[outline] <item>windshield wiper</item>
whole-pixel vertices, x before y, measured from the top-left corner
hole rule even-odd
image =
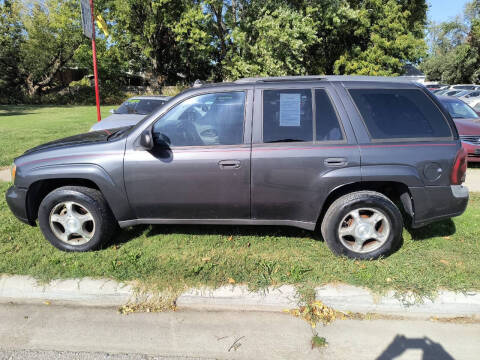
[[[107,137],[107,141],[118,137],[124,133],[129,129],[132,127],[127,127],[122,129],[121,129],[113,133]]]

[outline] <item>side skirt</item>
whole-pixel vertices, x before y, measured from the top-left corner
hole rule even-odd
[[[119,226],[122,228],[142,224],[196,224],[219,225],[263,225],[286,226],[290,226],[312,231],[315,229],[317,223],[288,220],[268,220],[246,219],[135,219],[133,220],[119,221]]]

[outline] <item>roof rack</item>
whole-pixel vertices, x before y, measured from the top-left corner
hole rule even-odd
[[[406,78],[400,77],[371,76],[340,75],[310,75],[306,76],[292,76],[270,77],[251,77],[238,79],[233,83],[266,83],[271,82],[294,81],[300,82],[305,81],[349,81],[376,81],[383,82],[387,81],[394,82],[411,82],[411,80]]]
[[[314,75],[309,75],[307,76],[288,76],[266,77],[250,77],[238,79],[233,83],[253,83],[264,82],[262,83],[270,82],[293,81],[315,81],[324,80],[326,76]]]

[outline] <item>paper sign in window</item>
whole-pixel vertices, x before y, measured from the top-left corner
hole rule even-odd
[[[285,127],[300,127],[300,110],[301,94],[281,93],[280,96],[280,126]]]

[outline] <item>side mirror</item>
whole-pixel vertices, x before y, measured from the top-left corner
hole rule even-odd
[[[149,150],[153,149],[154,145],[154,144],[152,136],[151,131],[147,130],[143,132],[140,137],[140,145],[144,148],[148,150]]]
[[[154,138],[155,147],[156,146],[157,146],[161,148],[169,148],[170,146],[171,141],[170,141],[169,137],[162,133],[157,133]]]

